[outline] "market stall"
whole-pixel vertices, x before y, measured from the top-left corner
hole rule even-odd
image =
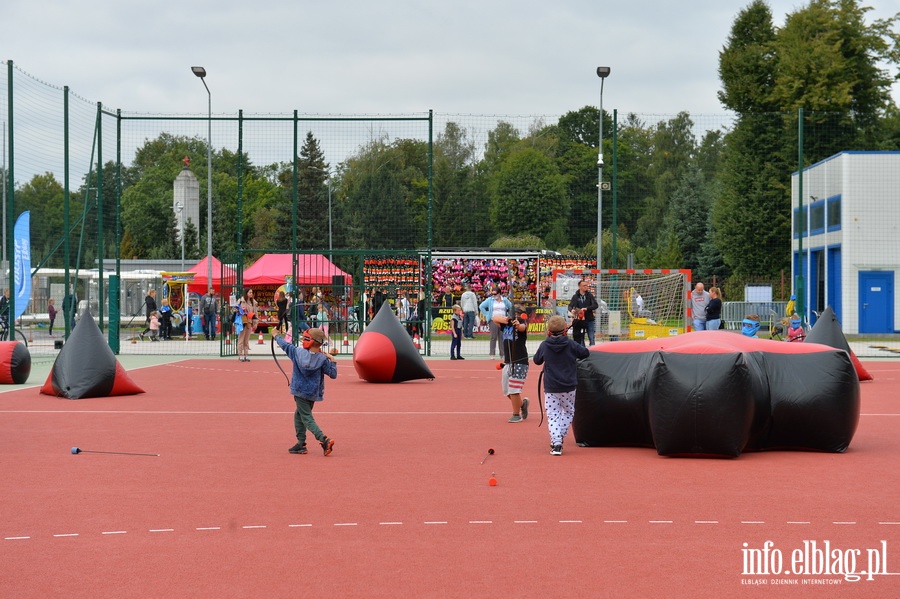
[[[188,286],[188,291],[202,295],[207,293],[209,287],[208,274],[209,269],[208,264],[210,258],[207,256],[199,262],[186,270],[196,273],[193,280]],[[212,256],[212,285],[217,294],[221,295],[223,268],[222,264],[218,259]],[[231,268],[225,265],[224,270],[225,284],[229,285],[233,284],[236,279],[236,272]]]
[[[167,301],[168,305],[172,312],[171,316],[172,332],[177,335],[184,335],[186,331],[185,323],[196,314],[200,295],[188,291],[188,287],[195,279],[195,272],[161,272],[160,275],[164,283],[162,296],[162,300]]]
[[[277,324],[277,309],[275,303],[277,292],[282,289],[289,296],[291,291],[285,284],[293,270],[293,254],[265,254],[243,272],[243,284],[245,288],[252,288],[259,306],[260,325],[265,327]],[[321,254],[297,254],[297,274],[295,282],[302,297],[314,297],[320,292],[324,301],[332,305],[340,302],[342,296],[347,295],[347,287],[352,285],[352,276],[342,270]]]

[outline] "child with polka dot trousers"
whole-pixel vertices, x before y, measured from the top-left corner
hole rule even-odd
[[[550,438],[550,455],[562,455],[563,442],[571,425],[574,415],[577,380],[577,360],[589,357],[589,350],[566,335],[566,322],[563,317],[556,315],[547,320],[547,330],[548,338],[541,343],[533,358],[535,365],[543,365],[543,381]]]

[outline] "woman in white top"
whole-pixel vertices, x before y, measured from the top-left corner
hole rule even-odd
[[[495,321],[495,316],[502,316],[504,323],[506,318],[512,310],[512,304],[509,299],[502,297],[499,286],[494,285],[491,290],[491,296],[484,300],[479,307],[483,320],[489,323],[489,327],[491,335],[489,349],[491,358],[494,359],[495,349],[498,344],[500,333],[500,327]],[[499,349],[501,360],[504,355],[504,348],[502,343],[499,343]]]

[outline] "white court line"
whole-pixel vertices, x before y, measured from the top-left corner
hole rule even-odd
[[[352,527],[359,526],[359,522],[335,522],[333,527]],[[405,522],[399,521],[382,521],[377,524],[384,526],[402,526]],[[120,535],[129,534],[125,529],[115,531],[101,531],[101,535]],[[56,538],[78,537],[81,533],[58,533],[51,535]],[[857,525],[859,521],[831,521],[832,525]],[[878,521],[877,524],[885,526],[900,526],[900,521]],[[175,532],[174,528],[148,529],[149,533]],[[494,524],[495,520],[469,520],[468,524]],[[539,520],[513,520],[513,524],[538,524]],[[719,524],[720,520],[694,520],[694,524]],[[243,525],[241,529],[267,529],[268,525]],[[221,527],[215,526],[211,527],[195,527],[196,531],[210,531],[221,530]],[[674,524],[674,520],[647,520],[651,524]],[[561,524],[583,524],[584,520],[557,520]],[[787,525],[810,525],[812,521],[786,521]],[[313,523],[303,523],[301,524],[289,524],[288,528],[313,527]],[[424,521],[424,525],[447,525],[449,521]],[[27,540],[33,538],[30,536],[16,536],[12,537],[5,537],[4,540]],[[626,520],[603,520],[602,523],[617,524],[624,524],[630,522]],[[740,521],[741,524],[754,525],[765,525],[766,521]]]
[[[64,414],[68,415],[87,414],[127,415],[136,414],[165,415],[268,415],[283,416],[295,412],[283,411],[178,411],[168,410],[164,411],[144,410],[0,410],[0,413],[11,414]],[[404,415],[433,415],[438,416],[461,415],[467,416],[474,415],[481,415],[492,416],[507,413],[503,411],[443,411],[439,412],[427,411],[332,411],[322,410],[321,414],[336,415],[363,416],[368,415],[391,415],[395,416]]]

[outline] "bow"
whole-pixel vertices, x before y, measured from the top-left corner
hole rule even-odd
[[[538,381],[537,383],[539,403],[541,411],[541,419],[538,425],[539,428],[542,424],[544,417],[544,395],[542,383],[543,373],[544,375],[543,369],[538,377]]]
[[[290,386],[290,379],[283,368],[281,366],[277,358],[275,351],[275,335],[273,335],[271,339],[271,351],[274,362],[275,361],[276,365],[283,375],[287,381]]]

